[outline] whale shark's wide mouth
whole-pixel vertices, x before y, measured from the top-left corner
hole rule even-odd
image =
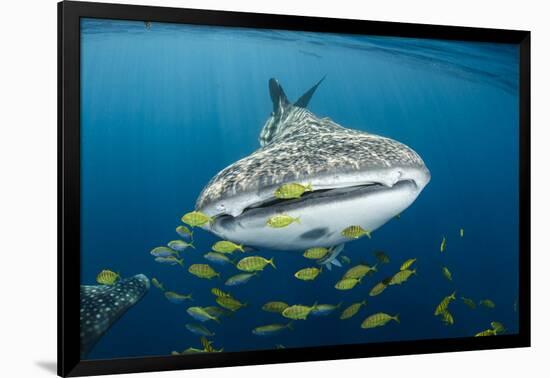
[[[327,189],[322,189],[305,192],[300,198],[294,199],[283,199],[273,198],[268,201],[250,206],[244,209],[243,213],[244,213],[252,209],[269,208],[275,208],[281,205],[287,205],[296,204],[312,200],[322,198],[328,199],[360,192],[367,195],[367,192],[372,192],[387,189],[387,187],[378,183],[359,185],[341,188]]]
[[[354,196],[366,196],[383,191],[399,189],[400,187],[407,186],[414,188],[416,190],[421,190],[415,181],[411,179],[399,181],[390,187],[379,183],[371,183],[361,184],[344,187],[321,189],[305,192],[301,197],[294,199],[280,199],[272,197],[266,201],[258,202],[250,205],[243,209],[242,213],[239,214],[239,217],[244,217],[252,213],[256,213],[263,210],[271,210],[276,212],[291,207],[299,207],[315,201],[336,201],[340,198]],[[217,220],[221,220],[221,218],[235,218],[227,213],[216,217]]]

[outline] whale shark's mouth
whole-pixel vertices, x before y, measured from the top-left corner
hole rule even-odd
[[[360,185],[342,188],[327,189],[323,189],[306,192],[299,198],[295,199],[281,199],[275,198],[260,204],[250,206],[244,209],[243,213],[250,209],[269,208],[274,208],[282,204],[286,205],[295,204],[308,201],[313,199],[322,198],[338,197],[339,196],[347,195],[354,192],[369,190],[369,191],[382,190],[386,188],[381,184],[374,183],[370,184]]]
[[[411,185],[418,188],[414,180],[401,180],[391,187],[378,183],[371,183],[355,185],[344,187],[321,189],[305,192],[301,197],[294,199],[280,199],[273,197],[265,201],[252,204],[245,208],[239,216],[240,218],[248,215],[252,212],[258,212],[264,210],[271,210],[277,212],[290,207],[296,207],[307,206],[307,203],[322,201],[326,202],[331,201],[337,201],[341,198],[355,196],[365,196],[387,190],[397,189],[402,186]],[[217,219],[229,217],[234,218],[232,215],[225,214],[215,218]]]
[[[341,231],[351,225],[358,225],[372,232],[403,211],[414,201],[422,189],[422,185],[411,179],[404,179],[389,187],[378,183],[372,183],[328,189],[321,189],[305,193],[300,198],[283,200],[272,198],[249,206],[236,216],[225,214],[217,216],[212,224],[207,225],[208,229],[222,238],[254,247],[282,250],[299,250],[318,246],[331,247],[350,240],[341,235]],[[299,220],[284,228],[274,228],[266,226],[266,221],[278,214],[284,214]]]

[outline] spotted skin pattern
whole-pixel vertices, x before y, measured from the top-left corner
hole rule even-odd
[[[120,280],[113,285],[80,285],[80,355],[83,359],[102,336],[127,310],[138,302],[146,294],[150,287],[149,279],[144,274],[139,274],[132,277]]]
[[[297,107],[289,104],[268,119],[260,135],[261,148],[244,158],[227,167],[213,177],[197,199],[196,208],[200,209],[214,202],[234,196],[243,191],[259,191],[266,187],[292,182],[306,182],[308,177],[317,176],[327,176],[394,167],[412,167],[423,165],[423,161],[417,153],[405,145],[394,140],[360,131],[344,128],[327,117],[321,119],[305,108]]]

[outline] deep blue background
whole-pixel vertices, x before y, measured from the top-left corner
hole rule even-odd
[[[374,263],[373,250],[383,249],[392,261],[352,291],[340,292],[332,287],[344,271],[323,272],[314,283],[297,281],[292,273],[311,264],[298,253],[259,251],[266,257],[274,257],[278,270],[269,269],[244,286],[227,289],[249,305],[220,324],[205,324],[215,333],[214,346],[230,351],[274,348],[277,343],[287,347],[470,336],[488,327],[491,320],[503,321],[509,332],[517,332],[517,315],[514,311],[518,282],[518,48],[510,45],[191,26],[154,23],[148,31],[142,22],[82,20],[81,102],[82,200],[82,275],[84,284],[93,284],[98,271],[108,268],[128,276],[141,273],[158,278],[168,289],[195,296],[194,305],[215,305],[210,287],[223,287],[223,281],[204,281],[187,273],[189,264],[203,261],[202,256],[216,239],[202,230],[196,231],[197,251],[184,252],[185,268],[155,264],[148,251],[178,237],[174,230],[183,214],[193,209],[196,197],[211,177],[224,167],[258,149],[258,135],[272,108],[266,81],[275,76],[293,101],[324,75],[328,75],[308,107],[319,116],[328,116],[342,125],[394,138],[412,147],[421,155],[432,174],[432,180],[409,210],[374,233],[373,238],[347,244],[345,254],[354,262]],[[193,320],[184,312],[188,304],[176,305],[169,302],[154,288],[111,329],[87,358],[163,355],[192,346],[199,347],[199,339],[183,327]],[[272,337],[254,336],[252,327],[286,320],[259,309],[269,299],[303,304],[344,302],[344,306],[368,297],[368,304],[356,317],[343,322],[335,315],[295,323],[295,329]],[[450,307],[457,323],[449,328],[433,315],[435,305],[454,290],[473,299],[491,298],[497,309],[469,309],[459,300]],[[417,257],[418,276],[371,299],[367,293],[375,283],[397,271],[400,264],[409,257]],[[363,330],[358,326],[367,315],[380,311],[401,315],[401,324],[391,323],[382,328]],[[454,275],[452,284],[441,276],[441,265],[448,266]],[[439,245],[443,234],[449,239],[446,253],[440,254]],[[237,272],[232,266],[219,269],[224,279]],[[466,230],[464,239],[457,235],[461,226]]]

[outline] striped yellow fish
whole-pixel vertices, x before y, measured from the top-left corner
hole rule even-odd
[[[389,321],[393,320],[400,324],[399,315],[391,316],[385,313],[376,313],[371,315],[364,320],[361,325],[361,328],[366,329],[378,327],[386,325]]]
[[[238,262],[236,266],[239,270],[243,271],[248,272],[262,271],[267,265],[271,265],[273,268],[277,268],[274,263],[273,258],[268,260],[260,256],[250,256],[242,259]]]
[[[211,291],[212,294],[217,297],[231,297],[231,295],[229,293],[225,292],[218,288],[212,288]]]
[[[310,268],[305,268],[298,271],[293,275],[298,279],[305,281],[310,281],[315,279],[321,273],[321,269],[314,267],[308,267]]]
[[[351,278],[344,278],[342,279],[336,283],[334,287],[339,290],[348,290],[352,289],[358,284],[361,282],[361,279]]]
[[[273,302],[268,302],[263,305],[262,308],[263,311],[277,313],[281,313],[290,306],[287,303],[279,301],[271,301]]]
[[[214,277],[220,277],[220,274],[207,264],[192,264],[188,269],[189,273],[190,273],[200,278],[211,279]]]
[[[367,301],[363,300],[362,302],[354,303],[343,310],[342,314],[340,315],[340,319],[343,320],[348,319],[352,317],[357,314],[361,307],[366,305]]]
[[[418,259],[414,258],[411,258],[407,260],[400,266],[400,270],[404,270],[409,269],[409,267]]]
[[[362,227],[357,225],[353,225],[344,229],[341,233],[341,235],[349,239],[357,239],[361,237],[366,235],[370,240],[371,236],[371,232],[362,228]]]
[[[438,304],[434,313],[436,316],[441,314],[445,311],[446,311],[450,303],[456,299],[456,292],[453,292],[451,295],[444,297],[442,301]]]
[[[114,285],[116,282],[120,277],[120,275],[110,270],[103,270],[97,275],[96,280],[99,284],[108,285]]]

